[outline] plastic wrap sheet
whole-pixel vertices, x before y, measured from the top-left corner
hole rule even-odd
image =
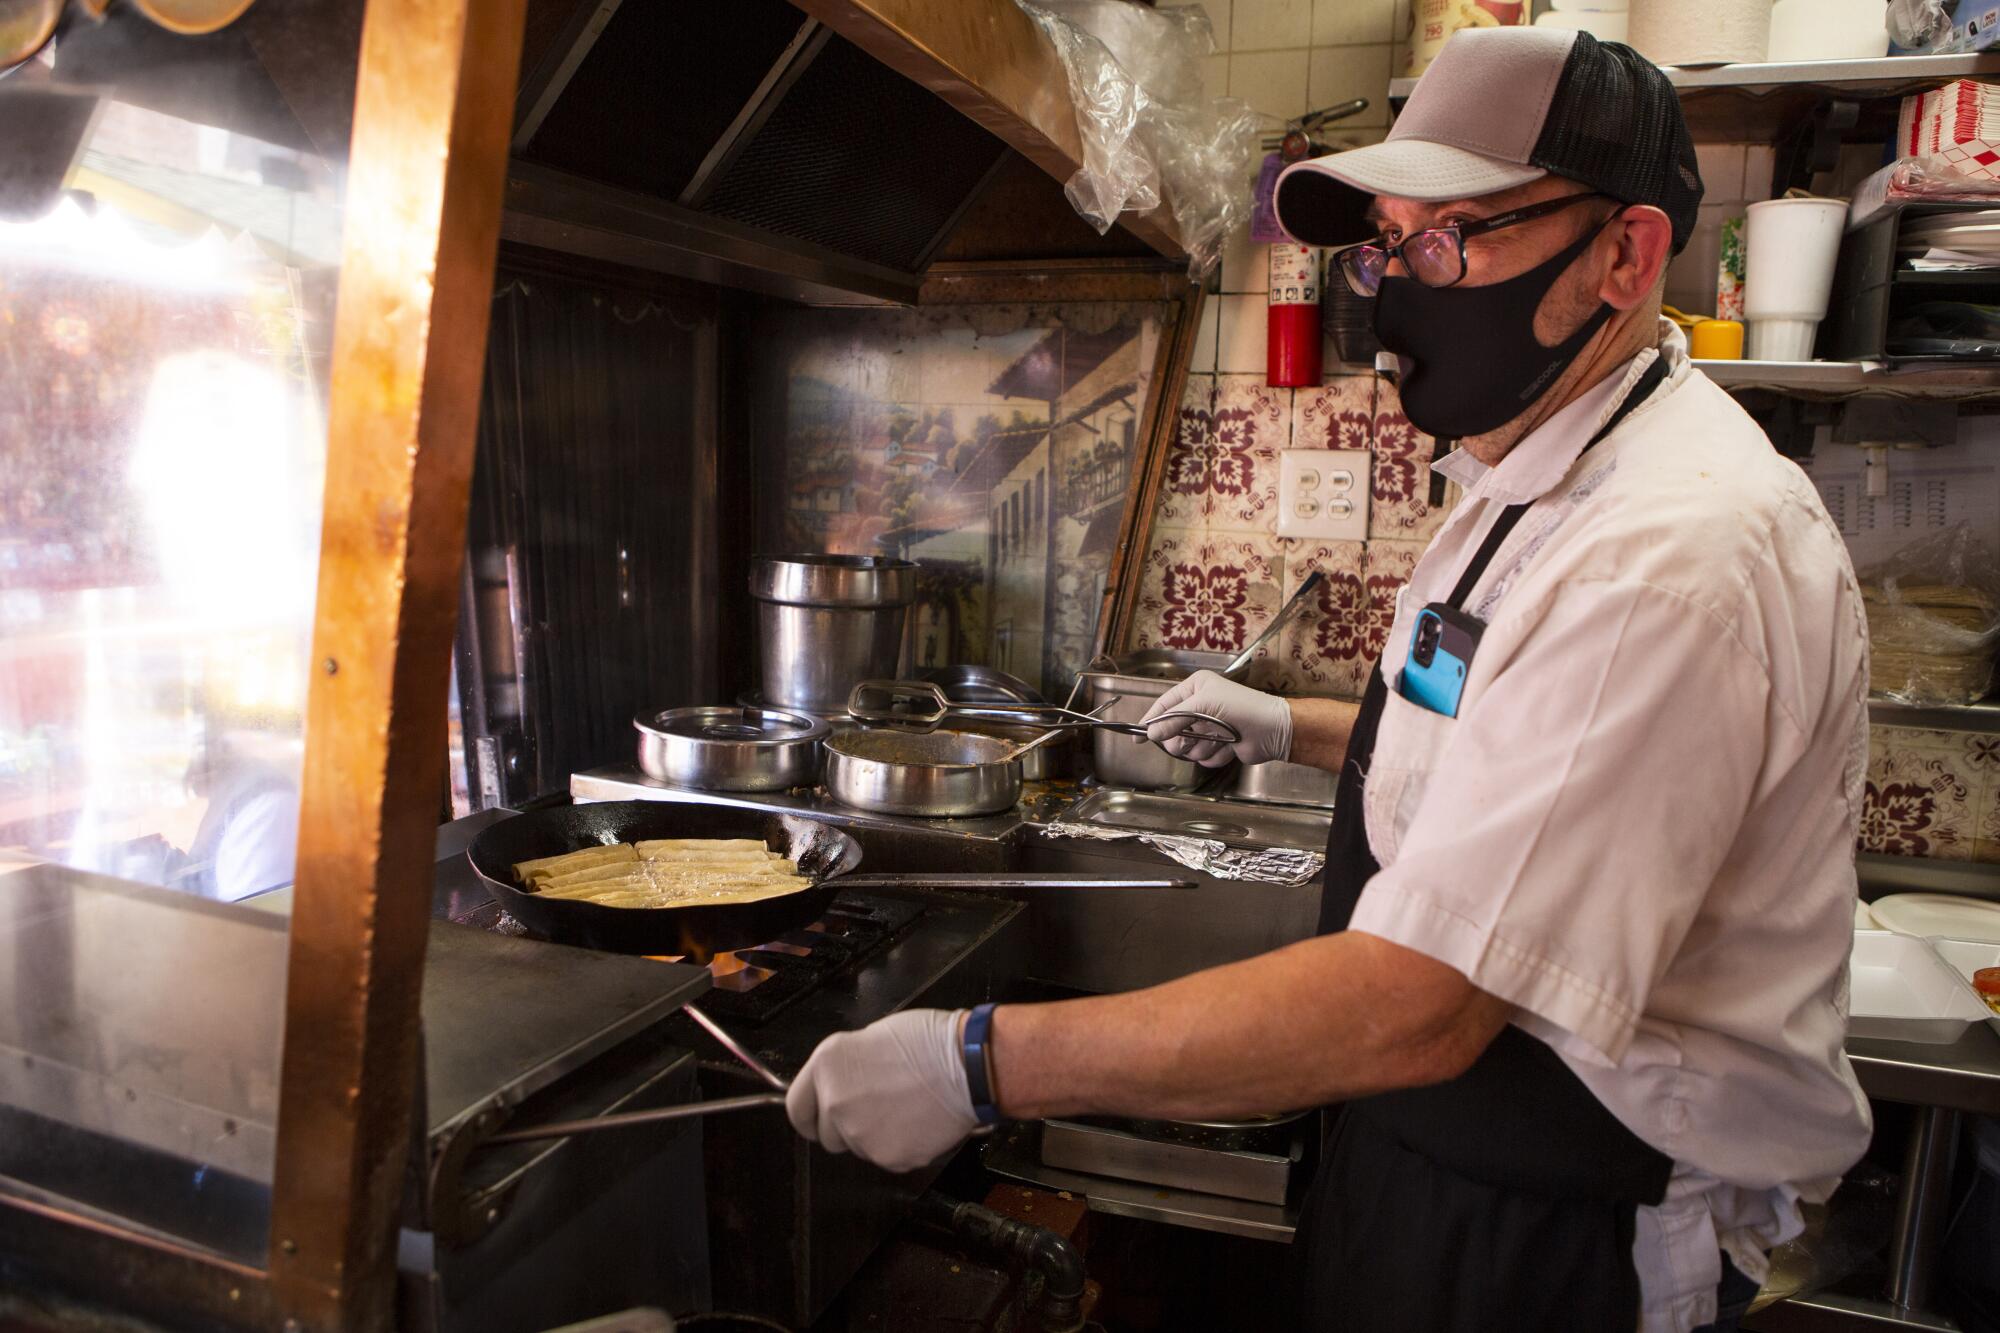
[[[1893,206],[1906,202],[1968,202],[2000,206],[2000,181],[1966,176],[1945,159],[1932,156],[1901,159],[1873,173],[1857,186],[1850,203],[1847,228],[1851,231],[1869,222]]]
[[[1863,573],[1862,582],[1869,629],[1871,691],[1905,703],[1930,706],[1967,704],[1980,699],[1992,688],[1995,651],[2000,648],[2000,577],[1996,577],[1993,554],[1963,523],[1911,543]]]
[[[1307,882],[1323,870],[1323,853],[1291,848],[1235,848],[1217,840],[1181,835],[1146,833],[1060,819],[1042,826],[1040,832],[1051,837],[1067,837],[1106,841],[1134,839],[1187,867],[1219,879],[1253,881],[1293,886]]]
[[[1065,194],[1081,216],[1103,234],[1123,212],[1145,213],[1167,204],[1190,256],[1190,275],[1200,277],[1218,262],[1225,235],[1250,211],[1249,177],[1258,126],[1256,113],[1242,100],[1205,96],[1199,59],[1214,52],[1214,40],[1207,15],[1198,5],[1154,9],[1117,0],[1015,0],[1048,35],[1064,66],[1083,148],[1083,163],[1065,185]]]

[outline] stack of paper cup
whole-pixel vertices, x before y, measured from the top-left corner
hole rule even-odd
[[[1809,361],[1818,322],[1826,315],[1847,206],[1842,200],[1809,198],[1775,200],[1751,204],[1747,207],[1744,313],[1748,326],[1748,357],[1754,361]]]

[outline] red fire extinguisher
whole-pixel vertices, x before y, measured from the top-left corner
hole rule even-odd
[[[1320,252],[1315,248],[1291,242],[1280,242],[1269,245],[1269,275],[1267,323],[1267,384],[1276,387],[1318,386],[1322,373],[1322,331],[1320,313]]]

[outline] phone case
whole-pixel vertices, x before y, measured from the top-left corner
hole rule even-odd
[[[1407,700],[1446,717],[1457,717],[1467,674],[1484,627],[1482,621],[1445,603],[1430,603],[1420,611],[1413,629],[1410,651],[1400,677],[1399,691]]]

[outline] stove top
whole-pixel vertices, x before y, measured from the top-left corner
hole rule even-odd
[[[792,1073],[824,1036],[861,1025],[904,1007],[996,933],[1021,910],[1018,903],[997,895],[901,886],[891,890],[843,890],[819,920],[804,928],[752,948],[717,956],[709,965],[712,988],[700,998],[704,1011],[728,1028],[740,1028],[761,1057]],[[489,899],[455,915],[457,922],[513,937],[535,939],[533,932]],[[704,1063],[726,1073],[739,1068],[687,1020],[687,1043],[704,1053]]]

